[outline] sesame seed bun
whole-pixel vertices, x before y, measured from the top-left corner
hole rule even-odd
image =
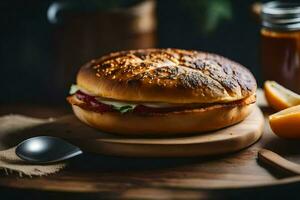
[[[142,50],[135,50],[113,53],[90,62],[83,66],[80,70],[77,77],[77,84],[93,95],[122,101],[151,102],[184,103],[212,103],[219,102],[221,103],[239,100],[250,96],[254,94],[256,90],[256,82],[251,72],[239,64],[223,57],[213,54],[195,51],[191,51],[175,49],[144,49]]]

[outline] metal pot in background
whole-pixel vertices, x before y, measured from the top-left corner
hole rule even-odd
[[[92,5],[86,5],[87,1],[81,5],[76,4],[78,1],[55,2],[49,6],[47,15],[49,22],[53,24],[53,39],[55,64],[54,68],[54,86],[53,91],[58,98],[64,98],[71,84],[75,82],[76,74],[81,65],[90,60],[110,52],[129,49],[150,48],[156,46],[156,19],[155,8],[156,2],[153,0],[143,0],[137,2],[132,5],[125,7],[106,10],[97,9],[97,7]]]

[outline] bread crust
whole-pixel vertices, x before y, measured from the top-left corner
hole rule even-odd
[[[122,114],[118,112],[106,112],[102,113],[86,110],[74,96],[67,99],[72,103],[72,107],[75,114],[80,120],[92,127],[106,132],[129,136],[159,136],[180,135],[198,133],[215,130],[238,123],[248,116],[252,109],[253,98],[251,97],[238,103],[213,105],[203,108],[198,108],[166,113],[158,113],[142,114],[130,113]]]
[[[123,101],[148,102],[187,103],[217,103],[234,101],[249,97],[255,93],[256,89],[256,82],[251,72],[239,64],[221,56],[204,52],[175,49],[143,49],[139,50],[124,51],[110,54],[89,62],[82,67],[79,72],[77,78],[77,84],[82,88],[96,96]]]

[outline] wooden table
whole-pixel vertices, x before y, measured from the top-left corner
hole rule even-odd
[[[203,158],[151,159],[143,159],[112,157],[89,154],[84,154],[70,161],[70,167],[63,171],[57,174],[46,177],[24,178],[20,178],[16,175],[4,175],[0,176],[1,194],[9,198],[32,197],[47,199],[47,197],[51,199],[111,198],[115,198],[119,197],[133,199],[147,198],[162,199],[168,199],[172,198],[183,199],[214,198],[246,198],[253,199],[281,197],[282,198],[292,197],[297,194],[300,188],[300,178],[287,175],[273,169],[269,169],[257,163],[257,151],[263,147],[270,149],[294,161],[300,161],[300,142],[296,142],[286,141],[278,138],[272,133],[266,121],[264,135],[259,142],[247,149],[233,154],[215,157]],[[42,113],[38,115],[37,112],[33,116],[44,117],[47,112],[51,113],[51,116],[57,116],[68,113],[70,110],[56,109],[44,107],[40,107]],[[37,110],[34,106],[28,107],[17,106],[17,113],[28,114],[32,116],[32,112],[24,111]],[[268,107],[267,109],[261,99],[259,104],[262,105],[262,109],[266,115],[272,111]],[[0,107],[0,113],[5,114],[4,109]]]

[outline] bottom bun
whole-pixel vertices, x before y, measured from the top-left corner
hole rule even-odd
[[[129,135],[156,136],[181,135],[195,133],[200,133],[219,129],[238,123],[247,117],[250,113],[253,107],[252,103],[247,105],[239,105],[231,106],[217,105],[206,108],[186,110],[177,112],[173,112],[161,114],[156,114],[140,115],[132,113],[123,114],[116,112],[111,112],[99,113],[87,110],[75,105],[71,105],[76,116],[82,121],[90,126],[105,132],[114,133],[120,135]]]

